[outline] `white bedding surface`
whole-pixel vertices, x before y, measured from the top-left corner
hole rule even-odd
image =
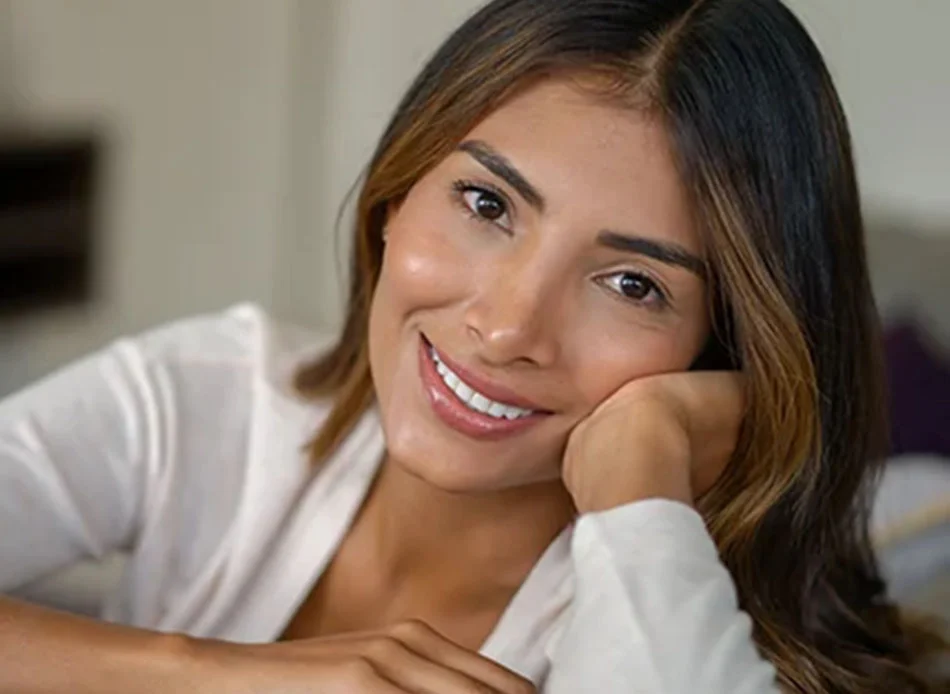
[[[907,456],[890,461],[885,471],[873,511],[872,528],[883,572],[888,581],[889,591],[898,603],[943,619],[950,634],[950,460],[931,456]]]
[[[950,459],[926,455],[909,455],[891,459],[885,469],[877,494],[872,516],[872,533],[877,544],[883,548],[909,535],[941,523],[950,522]]]

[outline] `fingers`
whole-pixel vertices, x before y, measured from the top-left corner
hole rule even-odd
[[[413,691],[404,688],[391,680],[369,659],[360,657],[350,658],[344,663],[339,665],[339,678],[336,683],[330,685],[332,689],[326,690],[328,694],[337,694],[338,689],[334,684],[340,684],[339,694],[353,694],[353,692],[370,692],[382,694],[408,694]]]
[[[500,694],[535,694],[536,690],[532,683],[491,660],[479,654],[464,648],[446,638],[421,621],[412,620],[398,624],[390,629],[391,636],[399,641],[412,651],[429,660],[440,664],[466,676],[471,680],[487,686],[485,691],[496,692]]]
[[[220,691],[280,691],[289,694],[319,691],[323,694],[537,694],[534,686],[528,681],[475,652],[465,649],[442,636],[422,622],[409,621],[380,632],[354,632],[335,636],[269,644],[249,645],[227,644],[221,651],[217,645],[212,656],[203,661],[213,665],[212,680],[223,682],[222,673],[228,676]]]
[[[452,642],[421,621],[411,620],[397,624],[379,634],[353,633],[319,640],[318,657],[343,657],[355,651],[370,661],[381,675],[409,692],[424,694],[534,694],[536,690],[532,683],[491,660]]]
[[[381,676],[392,682],[403,690],[417,694],[503,694],[499,690],[446,664],[431,660],[409,648],[400,640],[391,636],[380,636],[369,641],[366,646],[366,656],[373,664]]]

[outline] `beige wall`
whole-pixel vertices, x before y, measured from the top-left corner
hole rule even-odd
[[[787,0],[813,33],[830,64],[852,125],[861,184],[870,213],[910,220],[924,233],[950,234],[950,44],[945,35],[950,23],[950,3],[946,0]]]
[[[60,311],[0,327],[0,393],[116,335],[195,311],[219,307],[246,296],[272,304],[279,283],[278,244],[288,222],[284,212],[288,181],[292,14],[297,3],[283,0],[0,0],[9,22],[5,54],[13,57],[6,102],[16,115],[35,125],[94,123],[106,137],[102,255],[101,301],[90,311]]]

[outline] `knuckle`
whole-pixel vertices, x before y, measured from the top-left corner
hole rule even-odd
[[[390,634],[398,639],[402,639],[414,641],[432,637],[433,630],[423,621],[416,619],[412,619],[396,623],[391,629]]]
[[[375,638],[368,644],[368,655],[377,660],[386,661],[390,661],[400,654],[404,649],[400,641],[394,637],[389,635],[383,635]]]
[[[375,669],[371,661],[368,658],[358,655],[347,657],[339,666],[342,677],[348,682],[355,685],[366,684],[371,682],[375,679],[376,673]]]

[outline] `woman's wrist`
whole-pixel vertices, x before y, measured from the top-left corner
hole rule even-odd
[[[605,468],[582,461],[582,470],[600,469],[598,475],[577,475],[573,485],[568,485],[579,513],[600,512],[639,501],[658,498],[677,501],[692,507],[693,497],[690,481],[691,454],[688,436],[681,428],[662,421],[643,427],[631,427],[620,436],[603,441],[601,445],[588,446],[585,453],[590,456],[607,457],[622,452],[623,463]]]
[[[155,691],[199,691],[203,694],[223,694],[238,691],[233,684],[241,679],[238,666],[241,661],[240,653],[250,650],[250,646],[212,639],[201,639],[179,634],[170,634],[161,639],[156,649],[156,656],[150,666],[160,680],[170,683],[168,688]]]
[[[182,634],[150,633],[139,633],[137,638],[129,639],[125,647],[108,648],[111,665],[116,682],[125,682],[120,690],[130,692],[144,692],[193,691],[210,692],[206,685],[212,672],[209,643]]]
[[[0,692],[74,692],[78,694],[146,694],[185,691],[212,692],[206,683],[214,684],[222,678],[213,679],[214,644],[178,634],[168,634],[98,621],[0,597]]]

